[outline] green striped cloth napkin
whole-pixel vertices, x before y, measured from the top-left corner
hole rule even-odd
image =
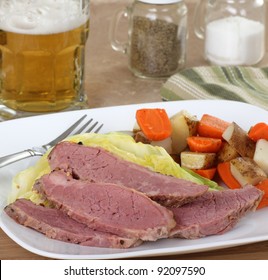
[[[166,81],[161,89],[161,95],[162,99],[167,101],[197,99],[223,99],[232,100],[249,103],[268,110],[268,68],[243,67],[235,66],[222,67],[220,66],[202,66],[183,70],[173,75]]]

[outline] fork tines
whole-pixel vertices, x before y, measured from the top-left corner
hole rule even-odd
[[[75,131],[74,131],[73,135],[75,135],[83,133],[87,133],[91,132],[98,133],[103,126],[103,124],[101,124],[98,126],[96,126],[100,123],[98,121],[94,122],[89,128],[88,126],[93,122],[93,118],[90,119],[78,129]],[[94,131],[95,126],[96,128]]]

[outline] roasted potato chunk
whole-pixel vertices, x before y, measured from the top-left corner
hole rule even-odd
[[[239,154],[240,156],[245,157],[253,158],[255,150],[255,142],[249,138],[248,134],[239,126],[234,122],[232,122],[224,132],[222,136],[224,140],[226,140],[230,146],[234,148]]]
[[[225,162],[229,161],[239,156],[238,152],[227,142],[223,142],[222,146],[219,152],[218,153],[217,157],[218,163]]]
[[[184,152],[181,153],[181,166],[184,167],[191,169],[207,169],[212,167],[215,166],[216,156],[216,154],[214,153],[201,153],[184,151]]]
[[[178,113],[172,116],[170,119],[172,127],[172,132],[171,136],[172,142],[172,153],[174,154],[178,154],[184,150],[187,146],[187,137],[192,136],[197,134],[198,119],[194,116],[184,110],[183,110]]]
[[[268,174],[268,141],[264,139],[257,140],[256,147],[253,159],[264,171],[266,174],[267,176]]]
[[[243,186],[247,184],[255,185],[267,178],[267,177],[264,171],[255,163],[253,159],[244,157],[239,157],[230,161],[231,165],[231,172],[238,182]]]

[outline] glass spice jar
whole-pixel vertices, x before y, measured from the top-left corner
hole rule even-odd
[[[129,6],[125,10],[121,10],[116,13],[111,26],[110,35],[111,44],[114,50],[122,52],[128,55],[128,64],[129,68],[136,76],[144,78],[161,78],[167,77],[178,71],[184,67],[186,58],[187,17],[187,8],[183,0],[136,0]],[[116,38],[116,34],[120,21],[124,17],[128,17],[128,42],[124,43],[119,42]]]
[[[266,29],[266,0],[200,0],[196,6],[194,21],[194,30],[197,37],[204,40],[204,56],[206,60],[212,64],[224,66],[233,65],[254,65],[261,61],[265,53]]]

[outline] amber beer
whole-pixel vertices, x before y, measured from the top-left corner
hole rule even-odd
[[[80,104],[86,103],[83,87],[84,73],[85,45],[88,37],[89,25],[89,18],[87,13],[81,14],[81,1],[84,3],[90,1],[78,0],[66,0],[66,4],[71,3],[76,6],[59,8],[59,3],[55,12],[52,2],[57,4],[57,1],[47,1],[51,4],[46,7],[46,0],[32,1],[37,5],[39,1],[41,7],[29,9],[26,4],[25,15],[19,14],[14,6],[14,16],[11,9],[8,15],[6,24],[0,24],[0,79],[1,85],[0,102],[8,107],[17,111],[40,112],[48,112],[60,110]],[[23,2],[32,2],[30,1],[18,1],[22,5]]]

